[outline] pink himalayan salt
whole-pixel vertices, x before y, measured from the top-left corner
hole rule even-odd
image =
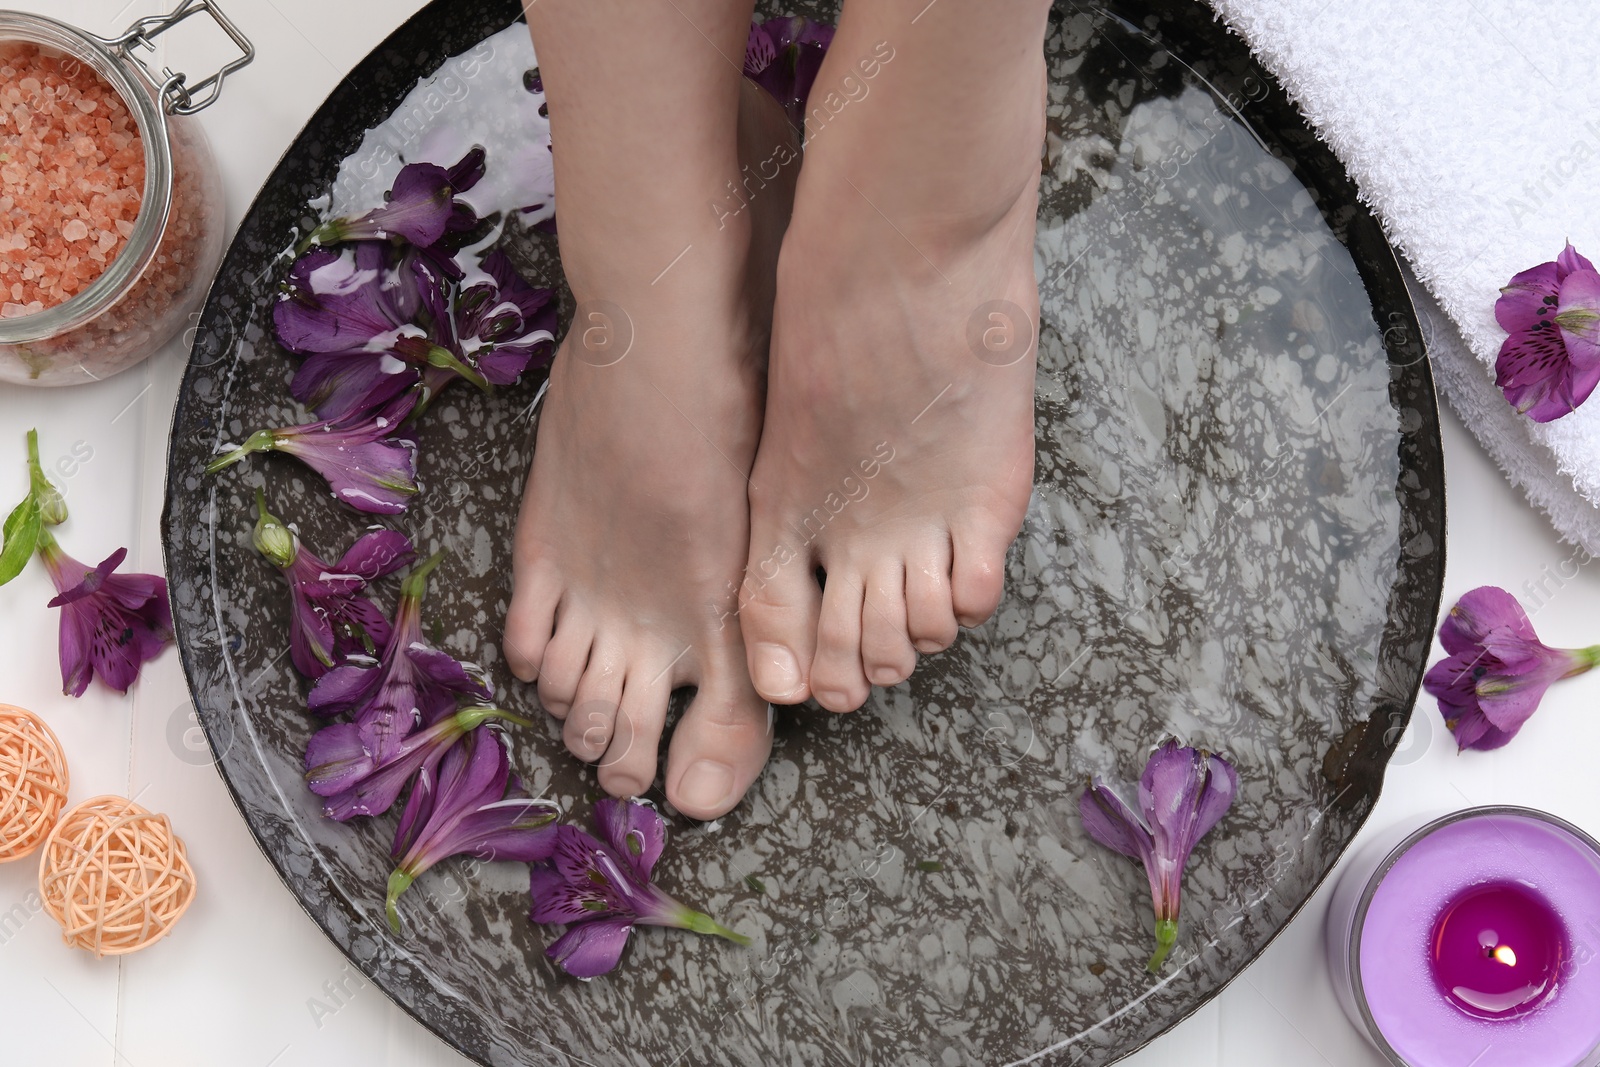
[[[71,58],[44,52],[30,43],[0,43],[0,262],[0,290],[11,297],[0,310],[0,318],[28,314],[62,303],[87,287],[121,251],[140,209],[145,173],[142,141],[124,100],[89,67]]]

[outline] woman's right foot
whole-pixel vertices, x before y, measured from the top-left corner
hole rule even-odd
[[[759,772],[771,746],[770,708],[750,684],[733,598],[748,542],[746,483],[760,431],[760,385],[770,320],[774,266],[799,157],[781,108],[747,82],[705,87],[707,96],[727,90],[727,108],[697,98],[678,101],[682,115],[629,114],[671,108],[642,88],[624,58],[597,59],[593,48],[564,50],[589,57],[581,72],[562,65],[561,20],[587,18],[590,9],[549,12],[530,4],[552,116],[563,264],[578,305],[553,367],[516,536],[514,594],[505,629],[504,655],[517,677],[537,682],[541,704],[564,723],[565,743],[576,756],[597,763],[601,787],[616,796],[642,795],[653,786],[670,693],[683,685],[699,690],[672,735],[665,776],[666,795],[676,808],[693,817],[714,818],[734,807]],[[778,153],[793,161],[738,211],[727,211],[727,182],[740,179],[742,164]],[[616,92],[621,84],[632,94],[618,116],[579,91]],[[674,43],[652,40],[649,50],[710,50],[699,37]],[[626,123],[647,119],[648,133],[631,139]],[[615,74],[616,84],[593,86],[589,80]]]

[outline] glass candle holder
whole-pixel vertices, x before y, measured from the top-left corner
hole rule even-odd
[[[183,0],[171,14],[141,19],[117,38],[101,38],[52,18],[0,10],[0,48],[33,48],[71,73],[86,67],[125,103],[142,142],[145,171],[138,213],[118,253],[91,282],[62,302],[26,313],[0,315],[0,381],[51,387],[99,380],[129,368],[171,340],[198,307],[216,270],[223,246],[223,195],[219,172],[207,140],[191,116],[216,100],[226,75],[251,61],[255,52],[249,42],[210,0]],[[240,55],[193,85],[186,74],[152,70],[142,57],[157,36],[191,16],[208,13],[240,49]],[[13,164],[38,168],[50,164],[24,159]]]
[[[1327,919],[1328,958],[1335,990],[1348,1017],[1395,1067],[1577,1067],[1591,1063],[1600,1046],[1600,966],[1592,966],[1600,941],[1600,843],[1568,822],[1534,809],[1501,806],[1475,808],[1395,828],[1358,852],[1336,886]]]

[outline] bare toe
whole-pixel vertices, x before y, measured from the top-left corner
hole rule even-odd
[[[862,617],[862,662],[868,681],[877,686],[895,686],[908,678],[916,666],[917,655],[908,637],[905,592],[905,570],[903,562],[895,560],[881,568],[868,579],[865,606]]]
[[[594,637],[593,623],[576,609],[562,614],[557,621],[555,634],[546,647],[537,682],[540,701],[545,710],[557,718],[565,718],[570,709],[589,659]]]
[[[600,759],[610,745],[623,689],[624,665],[622,650],[600,637],[592,647],[587,668],[580,680],[564,723],[563,739],[569,750],[582,761],[591,762]]]
[[[971,628],[980,625],[995,613],[1003,594],[1005,557],[1010,540],[976,531],[964,530],[959,525],[953,534],[953,561],[951,571],[951,599],[954,613],[960,625]]]
[[[817,651],[811,667],[810,682],[813,697],[822,707],[835,712],[853,711],[864,703],[870,691],[862,666],[862,615],[865,591],[861,577],[842,567],[828,576],[817,631]]]
[[[740,595],[740,623],[746,649],[750,677],[759,696],[777,705],[802,703],[810,693],[806,674],[813,660],[822,595],[807,556],[789,549],[781,535],[759,529],[751,540],[751,556]]]
[[[645,794],[653,783],[657,766],[657,757],[673,685],[670,669],[656,668],[629,675],[625,682],[609,747],[599,765],[599,783],[610,795],[627,798]]]
[[[917,651],[924,653],[938,652],[950,646],[956,638],[959,628],[952,605],[950,577],[950,547],[946,542],[926,549],[908,560],[906,568],[906,596],[909,637]]]
[[[721,816],[738,804],[768,758],[772,743],[772,707],[753,690],[740,663],[722,680],[703,685],[673,731],[667,764],[666,781],[668,798],[684,815],[707,820]]]
[[[514,676],[525,682],[536,681],[546,649],[554,630],[556,610],[561,596],[561,588],[553,568],[534,563],[526,567],[519,567],[512,600],[507,615],[502,643],[502,652]]]

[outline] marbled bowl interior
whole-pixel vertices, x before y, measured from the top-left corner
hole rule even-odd
[[[659,930],[638,931],[617,973],[584,985],[560,976],[542,955],[551,933],[528,924],[525,867],[446,863],[410,892],[402,936],[387,932],[381,902],[393,817],[338,826],[323,819],[299,772],[312,721],[284,652],[288,604],[277,576],[250,548],[251,494],[259,482],[311,545],[335,553],[366,525],[293,460],[261,456],[214,479],[198,473],[219,442],[304,418],[286,396],[293,361],[272,341],[268,311],[287,245],[308,228],[341,160],[425,75],[518,17],[512,0],[436,0],[369,56],[306,126],[245,220],[207,304],[173,426],[164,536],[184,667],[221,771],[260,844],[310,914],[377,985],[448,1041],[485,1064],[824,1064],[1111,1063],[1196,1009],[1250,962],[1310,896],[1369,812],[1416,692],[1438,603],[1443,563],[1442,465],[1433,390],[1420,337],[1390,250],[1347,178],[1266,75],[1200,5],[1056,6],[1050,32],[1050,146],[1035,249],[1042,286],[1035,491],[997,616],[850,717],[804,709],[781,716],[773,760],[744,805],[712,825],[677,819],[660,873],[665,887],[755,937],[752,949]],[[531,451],[532,379],[493,398],[448,392],[422,426],[422,498],[392,525],[449,554],[424,613],[441,647],[490,669],[504,704],[542,722],[513,733],[519,770],[581,821],[598,792],[592,772],[566,756],[533,691],[510,678],[496,644],[511,582],[509,544]],[[1151,940],[1148,889],[1138,867],[1088,841],[1075,809],[1086,776],[1133,782],[1152,746],[1169,734],[1228,754],[1243,780],[1236,805],[1190,862],[1180,943],[1160,982],[1143,971]],[[554,238],[513,228],[506,247],[532,279],[560,285]]]

